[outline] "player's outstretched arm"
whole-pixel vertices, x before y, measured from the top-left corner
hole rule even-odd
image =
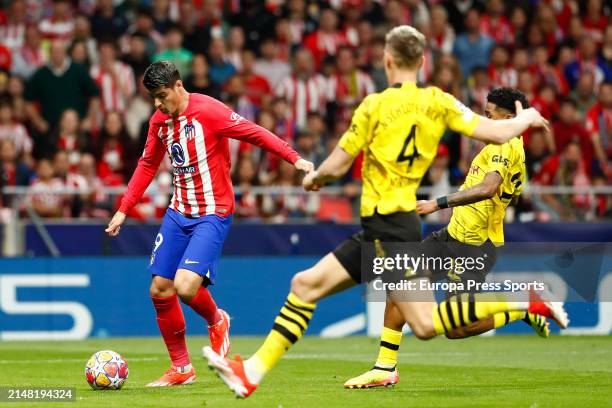
[[[481,183],[434,200],[419,200],[416,204],[416,213],[422,215],[429,214],[444,208],[453,207],[475,203],[493,197],[497,192],[502,182],[502,177],[495,171],[486,174],[484,179]]]
[[[306,175],[302,183],[305,190],[310,191],[318,191],[322,186],[343,176],[350,168],[355,158],[337,145],[329,156],[321,165],[318,169]]]
[[[516,116],[510,119],[494,120],[485,117],[481,117],[472,136],[476,139],[488,143],[502,144],[521,134],[530,127],[540,127],[544,128],[546,132],[550,132],[550,126],[548,122],[535,108],[523,109],[520,102],[516,100]]]
[[[111,236],[115,236],[119,234],[121,225],[125,220],[126,216],[134,205],[138,203],[147,188],[155,176],[159,166],[164,156],[165,150],[162,142],[156,132],[160,129],[154,126],[150,123],[147,140],[142,157],[139,159],[137,167],[129,182],[118,211],[114,215],[105,231]]]

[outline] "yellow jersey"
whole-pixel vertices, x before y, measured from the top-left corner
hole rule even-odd
[[[360,212],[362,217],[372,216],[376,212],[383,214],[414,211],[416,204],[416,191],[423,177],[437,153],[438,145],[447,127],[468,136],[472,136],[480,118],[453,96],[435,87],[420,88],[413,82],[405,82],[388,88],[382,92],[368,95],[355,111],[349,128],[340,139],[339,146],[355,158],[362,150],[364,154],[362,173],[363,181]]]
[[[487,144],[472,161],[469,172],[460,190],[479,184],[484,180],[486,174],[490,172],[498,172],[502,179],[502,183],[497,193],[491,198],[467,205],[455,207],[449,224],[447,228],[450,236],[461,242],[473,244],[481,244],[489,239],[496,245],[504,244],[503,222],[506,209],[514,196],[520,195],[524,184],[526,175],[525,154],[522,137],[517,137],[501,145]]]

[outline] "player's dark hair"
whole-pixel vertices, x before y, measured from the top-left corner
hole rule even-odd
[[[508,111],[516,115],[516,110],[515,101],[520,101],[523,108],[525,109],[529,108],[529,104],[527,100],[525,95],[520,91],[514,88],[502,87],[491,90],[487,96],[487,101],[492,103],[499,107]]]
[[[161,87],[173,87],[176,81],[181,79],[179,71],[173,63],[167,60],[161,60],[163,61],[158,61],[151,64],[145,69],[143,80],[143,84],[148,91]]]

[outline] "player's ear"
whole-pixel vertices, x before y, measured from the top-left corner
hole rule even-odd
[[[420,60],[417,65],[417,70],[421,68],[424,64],[425,60],[425,55],[423,55],[420,59]]]

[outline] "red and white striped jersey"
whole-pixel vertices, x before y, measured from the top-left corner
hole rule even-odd
[[[230,175],[230,154],[228,138],[236,139],[249,142],[276,154],[293,164],[301,157],[288,144],[267,130],[243,118],[215,99],[205,95],[190,93],[187,109],[177,117],[164,114],[157,109],[149,123],[149,133],[143,154],[120,205],[119,211],[126,213],[139,201],[147,187],[154,177],[165,153],[169,155],[173,168],[174,193],[169,206],[185,216],[195,217],[214,214],[225,217],[234,213],[234,195]]]
[[[276,95],[284,97],[288,102],[292,110],[292,118],[300,129],[306,125],[307,114],[312,111],[321,112],[325,111],[327,91],[326,90],[326,80],[322,76],[317,74],[305,80],[298,78],[294,75],[287,77],[281,81],[276,90]]]
[[[123,113],[126,111],[129,99],[135,92],[136,88],[133,70],[130,66],[120,61],[114,63],[115,76],[102,69],[100,64],[93,65],[90,69],[90,75],[94,80],[100,89],[102,104],[102,108],[105,112],[114,111]]]

